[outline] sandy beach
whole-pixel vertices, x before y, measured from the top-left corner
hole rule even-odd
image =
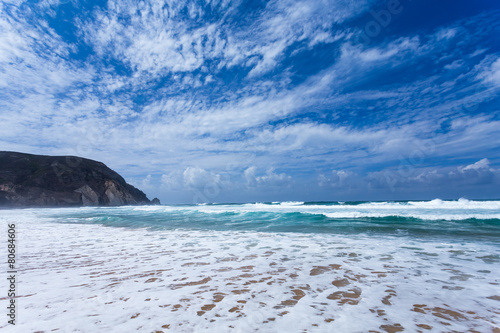
[[[18,226],[19,269],[18,276],[18,322],[15,328],[2,324],[1,328],[7,332],[170,332],[403,332],[466,332],[499,332],[500,305],[498,255],[499,249],[495,246],[436,242],[413,243],[406,238],[287,233],[234,232],[224,231],[149,230],[144,228],[116,228],[85,224],[60,224],[19,211],[3,212],[3,220],[25,219]]]

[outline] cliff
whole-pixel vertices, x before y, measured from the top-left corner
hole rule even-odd
[[[73,156],[52,156],[36,155],[13,152],[0,151],[0,206],[15,207],[40,207],[49,206],[53,207],[68,206],[112,206],[150,204],[151,202],[144,193],[126,182],[120,175],[101,162]]]

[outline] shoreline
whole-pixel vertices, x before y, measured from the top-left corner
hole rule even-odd
[[[78,329],[83,332],[103,331],[120,332],[133,330],[165,332],[218,331],[222,332],[259,330],[263,332],[280,331],[364,331],[397,332],[402,330],[459,330],[496,331],[499,321],[498,277],[500,272],[495,260],[489,263],[477,258],[500,253],[498,247],[489,245],[457,244],[433,242],[409,244],[408,240],[391,237],[379,238],[360,235],[295,234],[230,231],[197,231],[112,228],[89,224],[63,224],[28,218],[17,225],[20,266],[18,288],[22,296],[18,298],[19,325],[15,329],[50,331],[54,329],[69,331]]]

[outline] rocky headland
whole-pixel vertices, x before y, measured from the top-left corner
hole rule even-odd
[[[159,204],[159,200],[155,198],[151,202],[143,192],[126,182],[124,178],[101,162],[74,156],[53,156],[37,155],[14,152],[0,151],[0,207],[52,207],[107,206]]]

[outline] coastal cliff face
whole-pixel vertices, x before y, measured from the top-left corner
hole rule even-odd
[[[126,182],[121,176],[100,162],[73,156],[49,156],[0,151],[0,206],[17,207],[66,206],[112,206],[150,204],[151,202],[144,193]]]

